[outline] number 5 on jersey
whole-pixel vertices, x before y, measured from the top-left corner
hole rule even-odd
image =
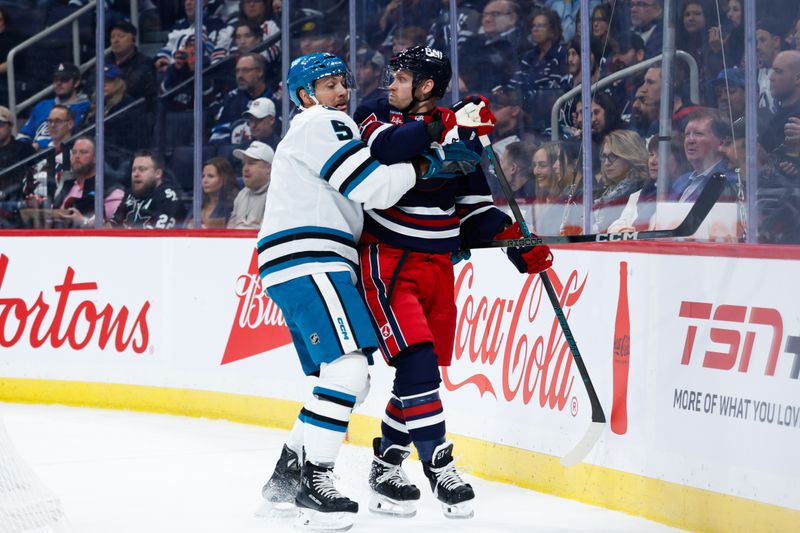
[[[351,130],[345,123],[338,120],[331,120],[332,127],[338,139],[343,141],[348,140],[353,138],[353,134]]]

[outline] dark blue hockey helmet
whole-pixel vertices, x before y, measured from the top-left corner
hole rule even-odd
[[[315,95],[314,82],[322,78],[333,75],[341,75],[345,77],[345,85],[350,87],[352,82],[346,63],[336,55],[329,53],[316,52],[296,58],[290,66],[287,78],[287,82],[290,99],[298,107],[303,108],[298,92],[301,87],[311,96]]]
[[[413,74],[413,89],[415,93],[418,85],[428,79],[434,80],[434,86],[431,97],[442,98],[452,77],[452,70],[449,57],[438,49],[421,46],[414,46],[397,53],[390,59],[387,69],[387,86],[391,81],[394,72],[405,70]]]

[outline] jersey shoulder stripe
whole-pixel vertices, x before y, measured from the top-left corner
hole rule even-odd
[[[300,227],[292,228],[263,237],[259,240],[257,246],[259,254],[260,253],[272,246],[296,240],[305,239],[324,239],[334,241],[347,246],[355,247],[355,240],[353,236],[346,232],[324,227],[314,226],[302,226]]]

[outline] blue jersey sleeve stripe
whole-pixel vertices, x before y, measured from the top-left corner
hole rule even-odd
[[[371,157],[365,161],[340,185],[339,189],[345,197],[349,198],[349,194],[373,172],[380,166],[380,162]]]
[[[333,154],[323,166],[319,174],[327,181],[328,181],[337,168],[349,157],[354,153],[367,146],[360,140],[352,140],[343,146]]]
[[[284,238],[284,237],[296,234],[310,233],[327,234],[344,239],[352,243],[356,243],[354,236],[346,232],[324,227],[314,226],[301,226],[274,233],[261,238],[258,242],[258,247],[266,246],[272,243],[272,241]]]

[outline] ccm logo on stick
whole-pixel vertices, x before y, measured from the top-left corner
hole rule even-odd
[[[638,240],[638,232],[620,232],[622,233],[602,234],[597,234],[595,240],[598,241],[615,241]]]
[[[730,328],[714,326],[708,329],[708,338],[713,342],[728,348],[724,351],[705,350],[702,367],[731,371],[738,362],[737,370],[743,373],[748,372],[754,343],[757,335],[754,326],[766,326],[772,329],[764,375],[775,376],[783,334],[783,324],[780,312],[773,308],[744,306],[723,304],[714,307],[713,303],[682,301],[679,316],[693,321],[687,328],[681,364],[688,365],[693,355],[698,326],[708,321],[730,323]],[[794,355],[790,376],[794,380],[800,375],[800,337],[788,335],[784,349],[786,353]]]

